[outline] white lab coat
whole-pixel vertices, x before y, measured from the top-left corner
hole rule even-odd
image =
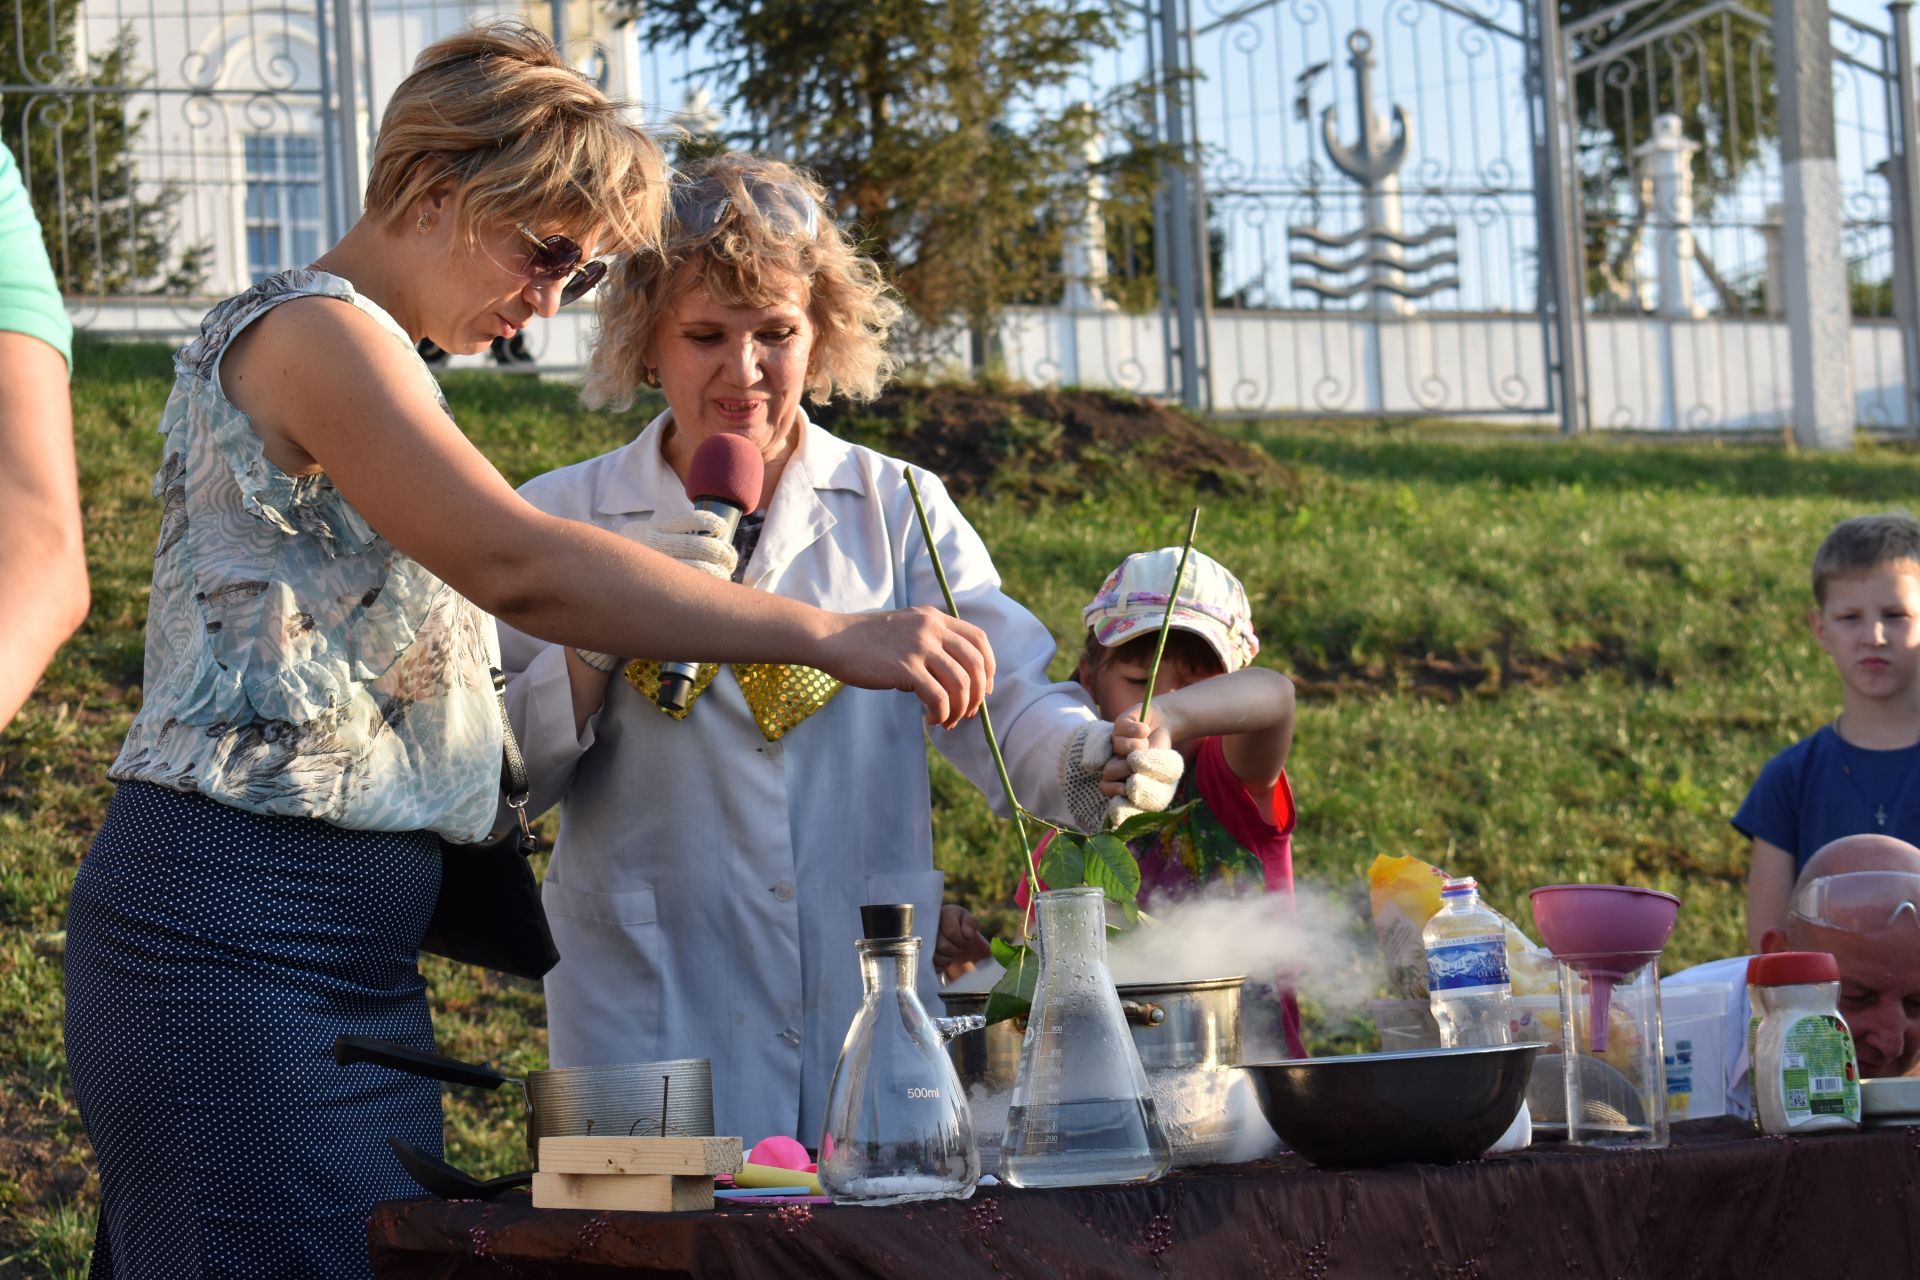
[[[562,959],[546,980],[552,1064],[557,1068],[696,1056],[711,1059],[717,1132],[753,1140],[778,1134],[818,1143],[832,1071],[862,993],[855,944],[861,903],[912,902],[922,943],[921,997],[939,1014],[930,960],[944,880],[933,867],[922,705],[909,693],[847,689],[776,742],[765,741],[727,667],[679,722],[669,718],[617,675],[587,732],[576,737],[563,649],[500,626],[510,714],[528,763],[536,812],[561,801],[563,821],[542,894]],[[942,603],[904,479],[906,464],[805,425],[803,441],[783,472],[744,582],[843,613]],[[1096,715],[1081,688],[1047,679],[1055,640],[1030,613],[1003,593],[988,553],[935,477],[914,471],[962,615],[989,633],[998,666],[991,710],[1018,796],[1031,811],[1067,822],[1056,765],[1067,736]],[[539,509],[616,531],[692,508],[661,450],[667,413],[625,448],[531,480],[521,491]],[[1002,809],[1001,789],[977,718],[952,731],[931,730],[934,744]],[[1009,831],[988,854],[1018,861],[1017,842]]]

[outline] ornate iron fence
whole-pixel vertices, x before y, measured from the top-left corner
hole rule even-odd
[[[1564,28],[1579,199],[1575,230],[1585,317],[1585,350],[1595,426],[1785,427],[1791,409],[1782,240],[1782,175],[1772,19],[1732,0],[1676,5],[1665,0],[1613,5]],[[1898,65],[1891,35],[1841,15],[1832,18],[1834,133],[1852,328],[1848,353],[1859,422],[1884,427],[1915,425],[1903,323],[1912,324],[1906,303],[1895,306],[1906,256],[1894,199],[1902,174]]]
[[[1095,101],[1116,84],[1140,82],[1148,131],[1172,156],[1150,213],[1103,206],[1096,150],[1083,173],[1085,225],[1070,228],[1059,303],[1010,310],[997,347],[1015,377],[1131,389],[1230,414],[1527,416],[1576,427],[1774,427],[1792,412],[1780,271],[1782,173],[1771,19],[1738,0],[1168,0],[1145,0],[1127,42],[1090,60],[1082,84],[1062,90]],[[470,21],[511,13],[563,27],[582,66],[650,115],[779,149],[779,139],[743,120],[699,50],[648,49],[585,0],[533,0],[526,8],[465,0],[110,0],[0,0],[0,131],[33,188],[53,259],[82,325],[175,333],[194,324],[207,299],[310,256],[356,214],[367,152],[386,96],[425,43]],[[1832,20],[1834,136],[1852,321],[1847,350],[1859,422],[1913,429],[1920,376],[1920,278],[1907,225],[1920,197],[1908,0],[1894,0],[1887,29],[1843,15]],[[569,323],[540,336],[550,364],[577,365],[584,327]]]

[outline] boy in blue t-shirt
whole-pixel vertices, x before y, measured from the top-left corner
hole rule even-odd
[[[1808,616],[1813,635],[1835,664],[1843,685],[1842,715],[1768,761],[1731,823],[1753,842],[1747,897],[1749,943],[1757,952],[1766,930],[1781,927],[1798,873],[1815,851],[1839,837],[1870,832],[1920,843],[1920,788],[1910,784],[1920,761],[1920,598],[1920,521],[1903,511],[1851,518],[1833,527],[1815,554],[1812,577],[1816,607]]]

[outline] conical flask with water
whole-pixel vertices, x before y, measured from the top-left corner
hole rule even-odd
[[[1036,899],[1040,964],[1003,1141],[1000,1176],[1023,1188],[1152,1182],[1168,1170],[1172,1155],[1107,966],[1104,899],[1101,889],[1080,887],[1042,892]]]
[[[911,935],[913,907],[909,904],[862,906],[863,938],[856,943],[864,985],[863,1003],[850,1025],[830,1087],[825,1128],[820,1141],[818,1175],[822,1188],[835,1202],[876,1205],[971,1196],[980,1175],[980,1160],[968,1102],[944,1045],[951,1036],[983,1025],[981,1016],[934,1020],[925,1010],[914,987],[921,940]]]

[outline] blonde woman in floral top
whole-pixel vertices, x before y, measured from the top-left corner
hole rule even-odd
[[[698,528],[635,540],[543,514],[521,500],[458,431],[413,345],[424,336],[451,352],[475,352],[591,289],[605,269],[593,254],[630,250],[657,237],[666,173],[656,146],[534,32],[503,26],[462,33],[428,48],[388,105],[372,161],[366,215],[310,268],[275,275],[215,308],[177,360],[154,496],[162,502],[141,709],[110,775],[121,785],[72,891],[67,959],[67,1047],[74,1092],[100,1164],[102,1203],[94,1276],[367,1276],[364,1221],[375,1201],[416,1192],[386,1147],[390,1135],[437,1154],[442,1146],[438,1086],[370,1066],[336,1067],[330,1046],[344,1032],[433,1047],[416,950],[439,890],[438,836],[470,843],[493,827],[503,737],[488,668],[498,660],[491,612],[528,633],[599,652],[811,664],[853,684],[913,692],[939,724],[970,714],[992,680],[992,656],[981,632],[925,609],[845,617],[715,580],[673,558],[697,559]]]

